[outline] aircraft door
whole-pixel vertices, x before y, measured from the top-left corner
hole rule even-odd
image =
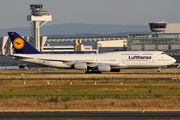
[[[151,62],[150,58],[149,60],[148,60],[150,64]]]
[[[125,61],[126,60],[122,59],[122,63],[125,63]]]
[[[152,59],[152,63],[155,63],[155,59],[153,57]]]
[[[155,63],[155,59],[154,55],[155,57],[157,53],[153,53],[153,56],[151,58],[152,63]]]

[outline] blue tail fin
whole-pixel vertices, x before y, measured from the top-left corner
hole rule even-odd
[[[14,48],[16,53],[19,54],[40,54],[40,52],[31,45],[18,34],[15,32],[8,32],[9,36]]]

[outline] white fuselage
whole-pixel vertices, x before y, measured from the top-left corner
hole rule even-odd
[[[118,52],[114,52],[99,54],[14,54],[13,56],[17,57],[21,57],[23,59],[19,59],[22,61],[39,64],[53,67],[62,68],[72,68],[72,64],[73,65],[76,63],[87,63],[87,66],[91,67],[95,67],[99,65],[110,65],[112,69],[113,67],[114,69],[127,68],[152,68],[165,66],[170,65],[176,62],[176,60],[160,51],[120,51]]]

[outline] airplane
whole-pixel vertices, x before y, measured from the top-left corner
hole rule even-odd
[[[158,68],[159,71],[161,67],[170,65],[176,62],[176,60],[168,55],[161,51],[119,51],[106,53],[96,54],[44,54],[40,52],[36,49],[19,35],[15,32],[8,32],[8,34],[15,50],[16,54],[10,55],[10,56],[19,60],[19,61],[23,61],[31,63],[39,64],[45,66],[53,67],[58,68],[63,68],[81,70],[86,70],[86,73],[92,73],[113,72],[120,72],[121,69],[125,69],[125,68],[129,69],[134,68],[138,69],[141,68]]]

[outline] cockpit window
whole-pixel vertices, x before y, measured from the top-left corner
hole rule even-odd
[[[164,53],[161,53],[162,56]]]

